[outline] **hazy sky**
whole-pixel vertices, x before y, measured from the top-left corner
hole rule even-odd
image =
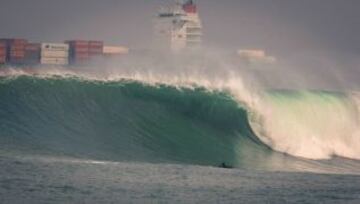
[[[203,21],[205,45],[216,49],[219,48],[234,51],[238,49],[264,49],[271,55],[275,56],[280,62],[293,63],[285,66],[285,71],[277,71],[280,79],[289,78],[284,76],[287,71],[301,71],[305,79],[317,76],[314,81],[324,78],[328,78],[328,84],[350,82],[360,86],[360,0],[196,0]],[[153,21],[160,6],[174,1],[172,0],[0,0],[0,37],[21,37],[40,42],[59,42],[70,39],[86,39],[103,40],[108,44],[126,45],[132,48],[146,48],[151,46]],[[297,72],[294,76],[301,76]]]
[[[305,53],[311,51],[324,50],[345,55],[358,55],[360,51],[360,0],[354,0],[208,0],[197,0],[201,16],[204,24],[205,42],[209,45],[235,49],[240,48],[261,48],[280,55],[289,52]],[[124,44],[133,47],[146,47],[151,39],[153,18],[156,12],[161,5],[172,0],[52,0],[0,0],[0,37],[22,37],[37,41],[61,41],[67,39],[97,39],[104,40],[110,43]]]

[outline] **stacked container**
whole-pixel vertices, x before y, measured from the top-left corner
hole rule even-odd
[[[7,60],[6,59],[6,44],[4,42],[0,42],[0,64],[5,64]]]
[[[104,46],[103,49],[103,55],[107,57],[117,57],[125,55],[129,53],[129,49],[127,47],[117,46]]]
[[[104,41],[92,41],[78,40],[66,41],[66,43],[30,43],[25,39],[9,38],[11,39],[0,39],[0,64],[27,65],[36,65],[40,64],[47,65],[68,65],[69,63],[79,65],[87,65],[91,59],[98,58],[100,63],[105,58],[117,58],[129,53],[129,48],[118,46],[104,46]]]
[[[67,44],[69,44],[70,50],[69,55],[70,53],[70,55],[69,59],[71,64],[82,64],[88,61],[90,57],[89,54],[89,43],[88,41],[78,40],[73,40],[71,41],[66,41]]]
[[[11,42],[10,47],[9,62],[12,64],[24,64],[25,56],[25,47],[27,43],[27,41],[23,39],[15,39]]]
[[[41,43],[28,43],[25,47],[25,58],[24,60],[25,64],[30,65],[36,65],[40,63]]]
[[[102,55],[103,54],[103,50],[104,44],[102,41],[89,41],[89,56],[92,57],[97,57]]]
[[[7,61],[12,64],[24,64],[25,54],[25,47],[27,43],[27,40],[23,39],[0,39],[0,42],[4,43],[6,48],[6,61]]]
[[[40,60],[41,64],[48,65],[68,65],[69,63],[69,46],[68,44],[58,43],[42,43],[41,46],[41,58]]]

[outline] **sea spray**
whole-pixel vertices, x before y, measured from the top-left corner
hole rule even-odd
[[[260,137],[264,137],[263,141],[275,150],[287,153],[291,155],[313,159],[328,159],[335,155],[355,159],[360,159],[360,153],[359,149],[360,141],[359,129],[360,125],[358,108],[353,97],[344,93],[336,93],[320,91],[270,91],[264,98],[262,102],[264,111],[260,112],[262,120],[260,126],[263,132],[258,134]]]

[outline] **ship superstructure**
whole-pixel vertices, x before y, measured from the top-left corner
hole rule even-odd
[[[202,40],[202,24],[198,13],[196,4],[191,0],[187,0],[185,1],[177,1],[175,5],[169,8],[165,8],[161,9],[157,16],[155,24],[155,34],[157,46],[164,48],[168,48],[174,51],[179,51],[187,48],[190,49],[196,49],[200,47]]]

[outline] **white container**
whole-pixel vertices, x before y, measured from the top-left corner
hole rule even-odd
[[[237,53],[242,59],[251,63],[261,63],[272,64],[277,62],[275,61],[277,61],[275,57],[267,55],[267,53],[263,50],[238,50]]]
[[[41,50],[44,51],[67,51],[69,50],[69,46],[68,44],[60,43],[42,43],[41,46]]]
[[[41,57],[48,57],[63,58],[68,58],[69,56],[69,52],[67,51],[52,51],[42,50],[41,53]]]
[[[41,58],[40,63],[44,65],[68,65],[69,63],[69,62],[68,58],[52,58],[48,57],[46,58]]]
[[[104,46],[103,49],[103,54],[128,54],[129,52],[129,48],[120,46]]]

